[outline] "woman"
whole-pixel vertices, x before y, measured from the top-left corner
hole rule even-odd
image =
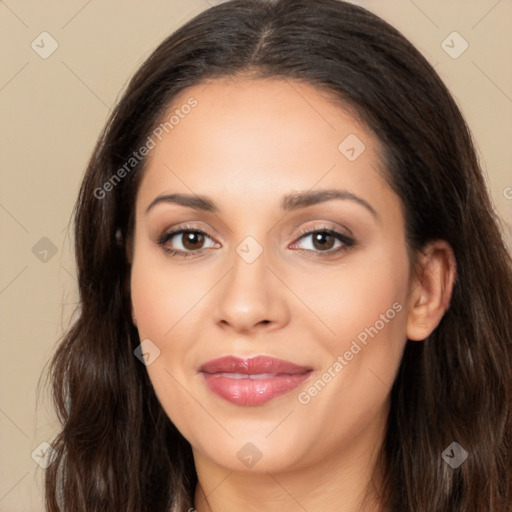
[[[204,11],[164,41],[135,74],[97,143],[82,184],[74,221],[81,313],[59,347],[52,364],[53,390],[63,429],[53,444],[58,456],[46,472],[47,511],[219,511],[242,510],[504,512],[512,506],[511,382],[512,269],[466,124],[445,86],[425,59],[391,26],[362,8],[336,0],[235,0]]]

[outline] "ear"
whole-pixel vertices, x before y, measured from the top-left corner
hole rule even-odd
[[[426,339],[438,325],[449,306],[456,275],[456,261],[451,247],[445,240],[436,240],[428,243],[419,255],[416,267],[416,271],[411,284],[411,289],[408,303],[407,334],[408,339],[417,341]]]

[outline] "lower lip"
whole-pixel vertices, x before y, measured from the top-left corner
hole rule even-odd
[[[208,388],[214,393],[226,400],[237,405],[250,406],[254,406],[263,404],[277,397],[289,392],[300,385],[309,377],[311,372],[291,375],[282,375],[261,379],[252,379],[248,378],[236,379],[231,378],[214,374],[203,373]]]

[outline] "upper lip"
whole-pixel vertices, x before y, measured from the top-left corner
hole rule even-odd
[[[305,373],[311,371],[312,367],[301,366],[288,361],[267,356],[259,356],[248,358],[241,358],[233,356],[225,356],[205,362],[198,371],[210,374],[221,373],[232,373],[252,375],[271,373],[269,374],[280,374],[293,375]]]

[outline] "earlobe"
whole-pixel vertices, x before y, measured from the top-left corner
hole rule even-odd
[[[417,341],[426,339],[438,325],[449,306],[456,275],[456,261],[451,247],[445,240],[436,240],[429,243],[422,252],[419,258],[416,276],[413,283],[413,289],[410,298],[407,326],[407,335],[408,339]]]

